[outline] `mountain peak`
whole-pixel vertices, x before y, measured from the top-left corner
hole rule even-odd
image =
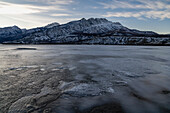
[[[86,21],[86,19],[84,18],[82,18],[81,21]]]
[[[90,18],[87,20],[92,21],[109,21],[105,18]]]
[[[59,23],[55,22],[50,24],[49,24],[44,27],[46,28],[50,28],[55,27],[61,25]]]
[[[19,30],[21,29],[17,26],[15,25],[11,27],[13,31],[14,30]]]
[[[99,23],[97,24],[106,23],[111,22],[107,20],[108,19],[102,18],[89,18],[87,21],[94,23]]]
[[[85,19],[87,18],[83,18],[79,21],[90,21],[95,22],[93,21],[102,22],[111,22],[107,20],[108,19],[102,18],[93,18]]]
[[[14,25],[15,26],[3,27],[5,28],[0,28],[1,30],[6,29],[11,29],[16,30],[20,29],[18,26]]]

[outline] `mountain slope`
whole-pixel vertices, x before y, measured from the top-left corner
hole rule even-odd
[[[12,26],[14,27],[10,27],[0,28],[0,43],[4,42],[5,41],[9,41],[18,39],[22,38],[22,30],[16,26]]]

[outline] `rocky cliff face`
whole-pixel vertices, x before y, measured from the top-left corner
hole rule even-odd
[[[73,21],[66,24],[61,25],[57,23],[53,23],[48,25],[44,27],[36,28],[28,30],[21,30],[22,38],[14,41],[7,42],[7,43],[11,43],[32,44],[50,43],[59,44],[128,44],[145,45],[152,44],[159,45],[157,44],[164,45],[169,45],[170,43],[170,38],[167,34],[167,36],[163,36],[151,31],[141,31],[127,28],[117,22],[113,22],[106,20],[108,19],[100,18],[94,18],[86,19],[82,19],[77,21]]]

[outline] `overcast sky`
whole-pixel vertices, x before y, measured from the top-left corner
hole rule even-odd
[[[92,18],[90,17],[99,18],[106,18],[111,21],[116,22],[121,22],[124,26],[141,30],[150,30],[160,33],[170,33],[170,0],[0,0],[0,27],[16,25],[22,28],[31,28],[45,25],[54,22],[62,23],[66,23],[73,20],[77,20],[83,18]]]

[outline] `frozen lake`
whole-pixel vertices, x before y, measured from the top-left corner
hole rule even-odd
[[[109,113],[168,113],[170,112],[170,47],[162,46],[125,46],[87,45],[0,45],[0,113],[20,113],[24,112],[45,113]]]

